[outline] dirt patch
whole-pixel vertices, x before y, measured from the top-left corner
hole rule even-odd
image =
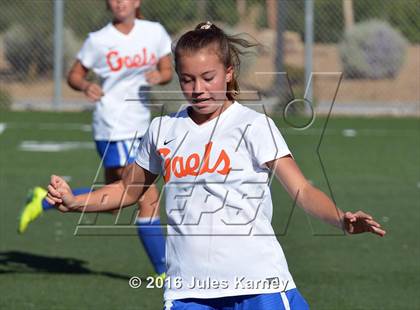
[[[338,101],[349,102],[420,102],[420,45],[415,45],[408,48],[405,62],[399,74],[395,79],[375,80],[357,79],[359,80],[343,79],[340,85],[337,98]],[[338,79],[342,69],[336,45],[315,45],[313,51],[313,69],[314,73],[313,88],[314,97],[320,101],[327,101],[332,99],[338,83]],[[274,59],[270,54],[265,57],[259,57],[251,69],[246,79],[255,85],[260,89],[266,89],[272,82],[272,75],[262,74],[254,74],[251,72],[270,72],[274,71]],[[285,58],[285,63],[294,66],[304,68],[304,51],[298,49],[293,51],[286,51]]]

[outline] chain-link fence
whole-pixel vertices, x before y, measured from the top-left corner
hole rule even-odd
[[[416,106],[419,102],[420,50],[420,5],[418,0],[315,0],[313,14],[313,44],[312,71],[317,72],[312,82],[314,100],[320,107],[330,104],[337,86],[339,73],[343,73],[335,105],[347,106],[352,111],[366,107],[392,108],[396,112],[416,113]],[[143,0],[141,6],[142,15],[147,19],[160,21],[174,39],[203,20],[214,21],[229,33],[248,33],[261,43],[258,54],[244,58],[241,74],[241,84],[243,90],[258,90],[262,96],[270,100],[279,88],[275,74],[260,74],[276,72],[280,68],[286,71],[295,97],[303,97],[305,88],[305,0]],[[54,83],[52,76],[54,64],[54,4],[53,0],[3,0],[0,5],[0,102],[2,106],[11,105],[15,108],[47,108],[52,106]],[[55,0],[64,2],[64,20],[63,39],[64,43],[63,64],[66,73],[87,34],[104,26],[112,18],[106,7],[106,0]],[[87,102],[83,95],[72,90],[67,86],[63,76],[62,85],[63,90],[60,102],[62,107],[86,107]],[[278,33],[282,33],[282,47],[277,46]],[[167,88],[178,89],[176,78]]]

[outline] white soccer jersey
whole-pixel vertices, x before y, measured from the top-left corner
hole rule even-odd
[[[138,95],[140,88],[149,87],[144,75],[148,71],[154,69],[159,59],[171,53],[171,39],[165,30],[159,23],[142,20],[135,20],[135,24],[130,33],[126,35],[117,30],[111,23],[98,31],[90,33],[88,37],[77,56],[78,60],[87,68],[92,69],[101,79],[101,83],[104,95],[96,104],[93,119],[94,140],[122,140],[144,135],[147,129],[150,119],[147,96]],[[124,101],[128,99],[140,99],[140,101]]]
[[[292,289],[295,285],[289,271],[282,249],[275,236],[271,225],[272,213],[272,203],[269,185],[269,171],[264,163],[291,154],[279,131],[271,119],[264,115],[235,102],[218,117],[199,126],[189,117],[186,109],[177,114],[155,118],[152,122],[142,141],[136,161],[139,165],[155,174],[162,174],[165,180],[166,210],[168,221],[168,235],[166,245],[167,273],[169,281],[165,284],[165,300],[188,298],[213,298],[227,296],[276,292]]]

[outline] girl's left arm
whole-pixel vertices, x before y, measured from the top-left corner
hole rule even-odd
[[[344,212],[338,208],[328,196],[313,186],[304,176],[292,157],[290,155],[265,163],[275,174],[277,178],[291,197],[296,200],[297,204],[308,213],[328,223],[341,229],[350,234],[354,234],[366,232],[371,232],[380,236],[384,236],[385,232],[377,222],[369,215],[360,210],[354,213],[350,212]]]

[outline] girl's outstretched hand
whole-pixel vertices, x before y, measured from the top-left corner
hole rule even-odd
[[[46,198],[47,202],[55,206],[59,210],[63,212],[67,212],[72,210],[75,206],[74,207],[75,198],[70,187],[64,179],[56,175],[52,175],[50,183],[47,188],[48,192]]]
[[[354,213],[350,212],[346,212],[343,218],[345,231],[350,234],[357,234],[366,232],[370,232],[378,235],[382,237],[385,235],[386,231],[381,228],[381,225],[374,220],[371,215],[367,214],[362,211],[358,211]]]

